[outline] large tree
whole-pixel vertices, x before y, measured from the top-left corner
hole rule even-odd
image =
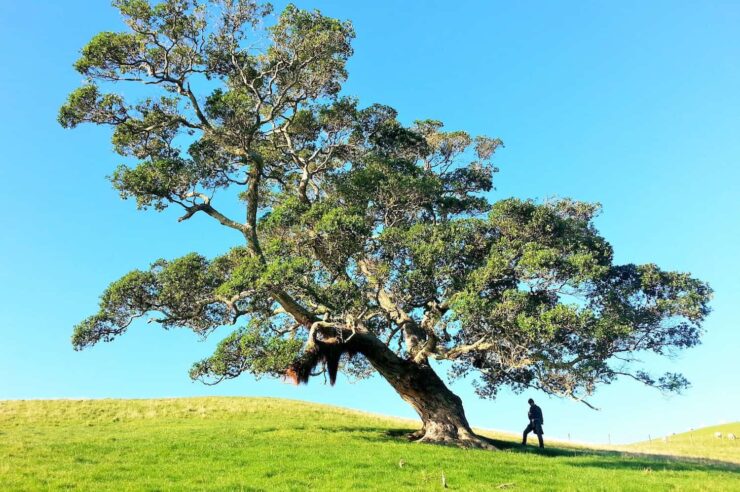
[[[598,386],[624,376],[672,392],[688,384],[679,373],[653,377],[639,366],[638,356],[647,352],[666,354],[698,344],[711,293],[707,285],[687,274],[663,271],[654,265],[614,265],[612,249],[592,225],[599,206],[567,199],[543,202],[513,199],[491,203],[485,198],[497,170],[490,162],[502,141],[461,131],[445,131],[441,122],[428,119],[404,126],[392,108],[378,104],[360,109],[357,100],[340,94],[354,33],[351,24],[289,6],[272,21],[271,7],[248,0],[168,0],[153,6],[145,0],[114,0],[128,28],[122,32],[100,32],[83,49],[75,67],[87,80],[62,106],[58,119],[65,128],[87,122],[112,126],[114,149],[132,163],[113,170],[110,180],[123,198],[133,198],[140,209],[181,208],[180,223],[202,213],[235,232],[234,248],[211,260],[195,252],[176,259],[160,259],[113,282],[101,296],[99,312],[76,325],[72,341],[77,350],[122,335],[133,321],[145,316],[166,328],[185,327],[204,337],[225,324],[237,327],[219,344],[214,355],[193,365],[190,377],[211,383],[248,373],[291,378],[298,383],[323,372],[333,384],[339,369],[362,378],[377,372],[418,412],[424,427],[413,436],[422,441],[488,446],[470,430],[461,401],[434,372],[431,360],[448,361],[452,378],[473,374],[478,395],[493,399],[500,387],[531,388],[582,401]],[[229,217],[215,196],[242,203],[244,215]],[[135,90],[125,97],[111,89],[125,83],[142,83],[149,91]]]

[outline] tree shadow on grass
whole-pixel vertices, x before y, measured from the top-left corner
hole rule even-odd
[[[322,432],[336,433],[367,434],[373,434],[378,435],[376,441],[396,439],[398,437],[404,436],[410,432],[410,430],[397,431],[399,432],[396,437],[389,434],[387,427],[359,426],[344,425],[330,426],[326,426],[320,425],[313,428]],[[363,437],[369,440],[369,436]],[[383,437],[384,434],[388,434],[386,437]],[[391,432],[396,432],[395,430]]]
[[[646,472],[657,471],[720,471],[740,474],[740,464],[718,460],[668,455],[636,453],[609,450],[554,447],[547,447],[543,449],[531,445],[523,446],[515,442],[480,436],[501,451],[522,454],[530,454],[553,458],[575,458],[567,463],[569,466],[599,468],[615,470],[637,470]],[[354,430],[361,430],[365,434],[357,437],[365,440],[389,442],[408,442],[409,429],[398,428],[394,429],[368,427]]]
[[[656,457],[636,458],[628,456],[619,456],[607,458],[597,455],[582,455],[581,459],[569,462],[568,466],[579,468],[599,468],[613,470],[625,470],[642,471],[646,473],[667,471],[676,472],[722,472],[740,474],[740,467],[734,463],[712,460],[700,461],[686,461],[682,458],[671,457],[667,459],[663,457]]]

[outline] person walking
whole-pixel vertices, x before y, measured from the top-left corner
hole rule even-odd
[[[529,424],[524,430],[523,435],[522,445],[526,445],[527,441],[527,436],[530,432],[534,432],[538,438],[540,448],[544,448],[543,433],[542,425],[544,423],[542,410],[539,406],[535,404],[534,400],[530,398],[528,401],[530,407],[528,412]]]

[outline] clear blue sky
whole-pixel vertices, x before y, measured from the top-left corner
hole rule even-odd
[[[684,395],[668,397],[626,381],[599,390],[593,399],[601,412],[533,392],[518,396],[504,391],[496,401],[477,400],[468,384],[456,384],[473,425],[519,431],[526,423],[526,397],[533,396],[545,409],[547,435],[597,442],[625,442],[740,418],[740,262],[740,6],[737,2],[637,1],[604,2],[404,1],[359,2],[312,0],[298,3],[354,22],[358,34],[345,93],[359,96],[363,104],[382,102],[396,107],[405,121],[428,118],[444,120],[449,128],[501,137],[507,145],[496,161],[501,169],[491,200],[512,196],[539,198],[566,196],[603,203],[604,212],[596,224],[613,245],[619,262],[655,262],[664,268],[693,272],[717,291],[703,344],[673,360],[655,361],[655,369],[682,371],[694,384]],[[108,129],[88,127],[66,132],[55,123],[57,108],[81,79],[71,67],[81,47],[95,32],[122,28],[115,10],[105,1],[0,1],[0,194],[0,399],[75,397],[154,397],[200,395],[266,395],[319,401],[394,415],[415,416],[382,379],[329,387],[316,380],[304,387],[246,377],[211,388],[190,381],[186,373],[192,362],[208,355],[224,329],[204,343],[187,331],[164,332],[152,325],[138,324],[117,341],[75,354],[68,340],[73,325],[96,309],[97,297],[110,281],[159,257],[175,257],[194,250],[211,256],[225,251],[237,238],[201,217],[177,225],[175,213],[136,212],[134,204],[120,200],[104,178],[120,160],[111,150]]]

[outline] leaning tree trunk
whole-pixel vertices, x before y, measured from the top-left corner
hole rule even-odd
[[[442,380],[428,364],[419,364],[400,358],[378,339],[372,336],[366,336],[358,340],[359,350],[379,373],[389,382],[402,398],[414,408],[422,420],[423,428],[409,436],[418,442],[426,442],[491,449],[496,449],[493,445],[473,432],[466,419],[461,399],[446,387]]]

